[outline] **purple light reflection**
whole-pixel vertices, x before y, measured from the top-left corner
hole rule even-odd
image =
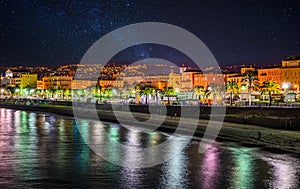
[[[216,145],[212,144],[205,152],[202,164],[202,169],[200,169],[203,177],[203,183],[202,188],[215,188],[216,183],[216,179],[218,179],[220,166],[219,153],[218,147]]]

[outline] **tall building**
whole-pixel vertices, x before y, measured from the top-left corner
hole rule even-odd
[[[282,60],[282,84],[286,83],[289,89],[299,90],[300,82],[300,57],[298,56],[291,56]]]

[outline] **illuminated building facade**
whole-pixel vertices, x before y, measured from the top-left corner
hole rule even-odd
[[[76,90],[77,89],[86,89],[91,87],[95,87],[97,82],[98,81],[83,80],[72,80],[71,84],[71,88]]]
[[[43,89],[71,89],[72,76],[46,76],[48,77],[43,77]]]
[[[37,74],[32,74],[26,73],[28,74],[22,74],[20,80],[20,87],[21,89],[26,88],[37,88]]]
[[[171,87],[173,87],[175,89],[180,89],[181,83],[180,84],[181,79],[181,75],[173,72],[169,74],[168,82],[168,86]]]
[[[284,59],[282,61],[282,85],[284,84],[288,86],[289,89],[298,90],[299,90],[300,82],[300,57],[295,56],[291,56]]]
[[[258,71],[258,80],[261,86],[264,82],[268,81],[272,81],[276,82],[276,83],[281,85],[282,81],[282,69],[279,67],[275,68],[268,68],[260,69],[256,70]]]

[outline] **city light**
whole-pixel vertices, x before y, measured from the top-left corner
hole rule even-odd
[[[241,88],[243,91],[247,89],[248,88],[244,85],[243,84]]]
[[[0,109],[0,188],[77,188],[238,188],[300,188],[300,23],[300,0],[287,1],[277,0],[271,2],[250,0],[242,1],[136,1],[132,0],[120,1],[11,1],[0,0],[1,16]]]
[[[289,87],[288,83],[283,83],[282,87],[285,91],[288,87],[289,89]]]

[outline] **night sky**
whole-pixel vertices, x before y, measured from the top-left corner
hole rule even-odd
[[[278,1],[274,0],[264,1],[240,1],[236,0],[220,1],[209,0],[201,1],[166,1],[162,3],[150,0],[144,1],[88,1],[50,0],[46,1],[20,0],[2,0],[0,13],[1,59],[0,66],[27,65],[60,65],[72,63],[78,63],[90,46],[105,34],[120,27],[139,22],[162,22],[176,25],[185,29],[199,37],[213,53],[220,65],[247,64],[269,64],[280,63],[281,59],[292,54],[300,55],[300,1]],[[123,62],[156,56],[155,52],[160,51],[152,51],[152,47],[141,45],[130,49],[130,53],[123,53],[123,57],[118,59]],[[176,58],[181,59],[181,55]]]

